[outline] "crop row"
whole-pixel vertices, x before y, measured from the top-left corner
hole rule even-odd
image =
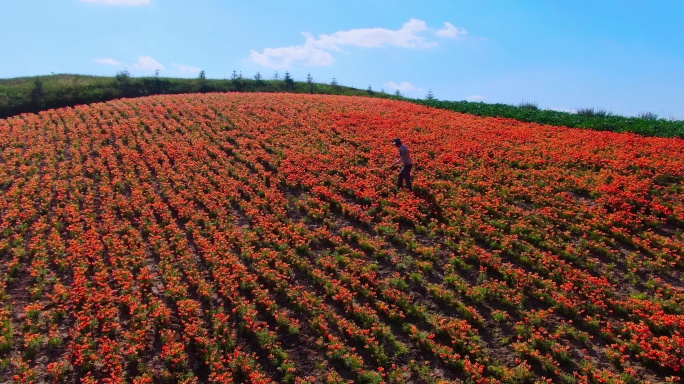
[[[598,382],[604,381],[665,380],[682,370],[684,219],[682,141],[544,127],[502,119],[482,119],[394,101],[305,95],[210,94],[126,100],[50,111],[0,121],[0,246],[1,258],[0,371],[21,382],[48,380],[130,382],[176,381],[329,382],[505,382],[535,379]],[[381,168],[395,159],[390,140],[398,135],[408,143],[417,166],[414,195],[394,188],[394,172]]]

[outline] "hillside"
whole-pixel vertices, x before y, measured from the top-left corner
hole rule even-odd
[[[22,113],[36,112],[56,108],[101,102],[122,98],[128,98],[164,94],[208,93],[217,92],[278,92],[334,94],[353,96],[372,96],[390,98],[389,94],[367,90],[361,90],[337,84],[329,84],[298,82],[291,78],[275,80],[244,78],[240,75],[236,74],[230,79],[143,77],[133,77],[126,72],[122,72],[113,77],[64,74],[6,79],[0,79],[0,119]]]
[[[614,115],[608,111],[591,108],[581,108],[575,113],[539,109],[535,103],[523,103],[519,106],[477,102],[438,100],[431,96],[425,100],[408,98],[398,95],[375,91],[370,88],[363,90],[341,85],[335,81],[331,84],[324,84],[311,81],[296,81],[292,78],[273,80],[246,78],[234,72],[230,79],[215,79],[199,78],[193,79],[154,77],[132,77],[125,71],[114,77],[103,77],[65,74],[9,79],[0,79],[0,118],[26,113],[117,99],[163,94],[207,93],[216,92],[276,92],[362,96],[390,99],[404,100],[437,108],[482,116],[511,118],[522,121],[558,126],[617,132],[631,132],[647,136],[684,138],[684,121],[669,120],[647,113],[640,117],[627,117]]]
[[[267,93],[214,93],[141,97],[47,111],[0,120],[0,300],[0,376],[22,382],[111,380],[125,382],[358,382],[362,383],[511,382],[661,382],[679,375],[683,366],[684,296],[684,140],[573,129],[463,114],[402,101],[343,96]],[[397,157],[391,138],[402,137],[416,162],[414,194],[394,188],[397,169],[384,168]]]

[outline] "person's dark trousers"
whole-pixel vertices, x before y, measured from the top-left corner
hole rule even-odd
[[[410,173],[413,165],[411,163],[410,165],[406,165],[404,166],[399,174],[398,179],[398,188],[402,188],[404,180],[406,181],[406,185],[408,189],[412,191],[412,186],[411,177]]]

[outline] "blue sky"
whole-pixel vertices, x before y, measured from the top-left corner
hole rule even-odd
[[[58,73],[113,75],[125,68],[134,76],[147,76],[159,69],[162,77],[196,77],[201,68],[209,78],[229,78],[234,70],[252,78],[258,71],[267,80],[288,70],[296,80],[304,80],[309,72],[316,82],[330,83],[333,78],[343,85],[393,92],[398,88],[404,96],[422,98],[430,90],[439,99],[514,104],[534,102],[544,109],[569,110],[592,107],[627,116],[651,111],[664,118],[684,119],[684,0],[599,0],[485,0],[481,1],[439,0],[414,1],[382,0],[309,1],[235,0],[1,0],[0,4],[2,51],[0,73],[2,78]]]

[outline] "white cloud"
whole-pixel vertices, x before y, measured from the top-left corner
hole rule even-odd
[[[367,48],[377,48],[385,46],[393,46],[405,48],[413,48],[430,47],[436,45],[436,43],[428,42],[422,37],[417,34],[428,29],[424,21],[416,19],[411,19],[403,25],[401,29],[397,30],[392,30],[381,28],[355,29],[336,32],[331,35],[321,34],[318,39],[314,38],[311,34],[305,33],[307,40],[307,44],[311,44],[318,48],[332,50],[339,50],[339,47],[345,45],[362,47]]]
[[[100,64],[106,65],[117,66],[124,66],[124,64],[114,59],[110,58],[97,58],[99,59],[94,59],[93,62]]]
[[[468,97],[467,96],[466,100],[472,102],[482,102],[486,99],[482,96],[476,95],[472,95]]]
[[[448,22],[444,23],[445,27],[436,32],[437,36],[449,38],[458,38],[467,35],[467,31],[463,28],[459,27],[456,27],[452,24]]]
[[[133,68],[140,70],[164,70],[165,68],[163,65],[151,57],[149,56],[140,56],[137,63],[133,64]]]
[[[288,68],[297,62],[301,62],[306,65],[311,66],[320,66],[329,65],[334,62],[334,58],[330,53],[307,44],[303,46],[296,46],[276,48],[267,48],[261,53],[252,50],[250,56],[253,62],[262,66],[272,68]]]
[[[151,0],[80,0],[83,2],[90,3],[94,3],[108,5],[129,5],[134,6],[145,5],[149,5],[151,2]]]
[[[414,85],[409,82],[405,82],[397,83],[391,81],[383,84],[386,87],[392,90],[398,90],[401,92],[408,92],[413,91],[418,89],[414,86]]]
[[[172,65],[178,69],[181,73],[188,74],[198,74],[201,70],[201,68],[193,66],[186,65],[174,63]]]
[[[413,49],[435,47],[437,43],[428,40],[420,34],[430,30],[424,21],[416,19],[411,19],[399,29],[395,30],[380,28],[354,29],[327,34],[322,34],[316,37],[307,32],[301,33],[305,38],[304,44],[285,47],[271,48],[266,48],[261,52],[251,50],[250,57],[253,62],[265,67],[276,68],[287,68],[297,63],[309,66],[320,66],[332,64],[335,60],[331,52],[340,51],[346,46],[366,48],[380,48],[389,46],[394,47]],[[457,28],[447,22],[445,31],[440,30],[436,33],[441,36],[447,33],[449,38],[454,32],[449,29],[449,25],[455,30],[456,36],[467,33],[463,28]]]

